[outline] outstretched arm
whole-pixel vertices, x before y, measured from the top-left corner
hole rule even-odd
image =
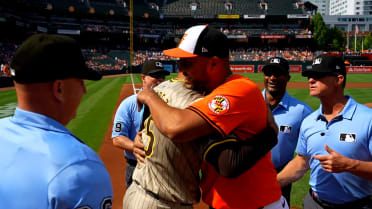
[[[174,108],[165,103],[152,89],[144,89],[138,94],[137,98],[139,102],[148,106],[155,124],[159,131],[172,140],[179,142],[184,142],[193,140],[201,136],[207,135],[212,133],[216,130],[211,126],[202,118],[194,112],[190,110],[186,109],[182,109]]]
[[[281,172],[277,175],[277,179],[281,187],[283,187],[300,179],[309,169],[309,157],[302,155],[297,154],[295,158],[290,161]]]
[[[124,151],[133,152],[133,141],[131,140],[127,137],[123,135],[122,136],[118,136],[113,138],[112,141],[113,139],[113,145],[120,148],[126,150]]]

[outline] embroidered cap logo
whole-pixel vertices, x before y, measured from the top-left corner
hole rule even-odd
[[[270,60],[270,63],[280,64],[280,59],[274,58]]]
[[[163,66],[161,62],[155,62],[155,66],[158,67],[162,68]]]
[[[313,61],[313,65],[320,64],[322,60],[321,58],[318,58]]]

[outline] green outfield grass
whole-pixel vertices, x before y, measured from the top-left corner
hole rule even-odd
[[[97,82],[90,81],[86,81],[87,93],[83,98],[79,108],[77,117],[69,123],[67,127],[73,133],[80,138],[89,146],[97,152],[101,144],[108,129],[120,92],[122,85],[126,83],[131,83],[130,76],[120,77],[115,77],[105,78]],[[0,91],[0,118],[12,115],[17,102],[16,97],[15,90]],[[291,205],[302,208],[302,201],[304,196],[308,190],[309,186],[308,187],[309,172],[301,180],[293,184]],[[344,93],[351,95],[357,102],[364,103],[372,102],[372,89],[368,88],[352,89],[347,88]],[[295,97],[309,104],[315,111],[319,106],[319,100],[309,96],[308,89],[288,89],[288,92]],[[347,78],[348,82],[372,82],[372,74],[349,74]],[[248,77],[255,82],[263,82],[263,77],[262,73],[247,73],[241,74]],[[291,82],[305,82],[308,80],[299,74],[292,74]],[[141,83],[140,74],[133,76],[134,83]],[[175,73],[168,77],[176,77]]]

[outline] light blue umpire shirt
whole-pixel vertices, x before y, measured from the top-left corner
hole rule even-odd
[[[274,163],[274,167],[278,168],[287,164],[294,156],[294,152],[296,148],[301,123],[305,117],[312,113],[312,109],[305,103],[289,95],[286,91],[282,99],[277,106],[272,111],[274,118],[279,130],[278,135],[278,141],[277,145],[272,148],[271,152],[272,162]],[[262,92],[266,101],[265,92],[265,88]]]
[[[94,151],[78,139],[67,129],[61,124],[53,119],[43,115],[16,108],[14,116],[6,118],[0,119],[0,208],[15,209],[25,209],[34,208],[43,209],[74,208],[99,209],[111,206],[113,193],[110,177],[102,161]]]
[[[117,110],[115,116],[113,124],[112,134],[112,138],[119,136],[125,136],[134,141],[135,137],[137,133],[140,129],[140,127],[142,120],[144,109],[144,105],[141,110],[142,111],[138,111],[137,96],[136,94],[128,97],[122,101]],[[136,159],[132,152],[124,151],[127,158],[134,160]]]
[[[314,155],[328,155],[329,153],[325,150],[324,145],[326,144],[335,151],[349,158],[365,161],[372,161],[372,109],[358,103],[350,96],[346,96],[348,100],[343,110],[339,113],[337,117],[332,119],[328,124],[322,112],[322,104],[319,109],[307,117],[303,122],[301,127],[299,140],[296,151],[299,154],[311,157],[309,162],[311,171],[309,184],[319,199],[336,204],[341,204],[359,199],[367,196],[372,193],[372,181],[359,177],[348,172],[334,173],[329,173],[323,170],[319,161],[313,158]]]

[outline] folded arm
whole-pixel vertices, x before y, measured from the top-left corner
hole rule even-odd
[[[277,135],[275,131],[272,127],[268,127],[252,138],[243,141],[232,135],[227,136],[223,139],[209,139],[208,145],[203,149],[202,156],[205,161],[211,163],[214,167],[218,173],[225,177],[232,178],[236,177],[240,175],[245,172],[253,166],[274,147],[277,143]]]

